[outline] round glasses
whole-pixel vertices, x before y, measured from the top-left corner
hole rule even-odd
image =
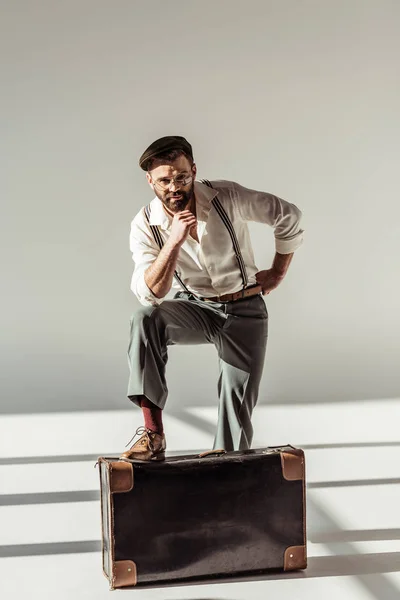
[[[189,184],[193,180],[193,176],[181,174],[174,178],[162,178],[156,181],[153,181],[154,185],[164,191],[170,188],[172,183],[177,187],[185,186]]]

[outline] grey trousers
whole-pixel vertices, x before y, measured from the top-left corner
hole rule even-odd
[[[258,295],[233,302],[223,303],[203,301],[185,292],[178,292],[173,299],[163,301],[159,306],[142,306],[131,316],[131,331],[128,355],[130,373],[127,396],[132,402],[140,406],[139,397],[144,395],[153,403],[163,409],[166,403],[168,390],[165,376],[168,346],[176,344],[196,344],[213,343],[217,349],[219,360],[218,394],[219,399],[217,428],[213,448],[222,448],[228,451],[250,448],[253,435],[251,416],[257,401],[260,382],[263,370],[268,332],[268,313],[262,296]]]

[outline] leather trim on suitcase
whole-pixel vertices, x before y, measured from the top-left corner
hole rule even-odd
[[[120,493],[132,491],[134,482],[133,467],[131,463],[120,461],[122,462],[114,462],[110,463],[110,491],[113,493]]]
[[[114,522],[114,511],[113,496],[110,489],[111,487],[111,464],[107,462],[107,468],[109,479],[108,504],[109,508],[109,540],[110,538],[109,547],[109,558],[111,566],[111,570],[109,578],[110,590],[115,590],[115,570],[114,566],[115,550]]]
[[[304,455],[303,451],[295,449],[289,451],[285,449],[285,450],[281,452],[282,473],[284,478],[289,481],[300,480],[304,480]]]
[[[121,587],[137,585],[137,573],[136,564],[130,560],[123,560],[115,561],[114,508],[113,494],[118,493],[126,493],[133,489],[134,482],[133,467],[131,463],[120,461],[107,462],[107,466],[109,477],[109,492],[108,496],[110,516],[109,522],[110,540],[110,559],[112,572],[109,580],[110,586],[110,590]]]
[[[284,571],[304,569],[307,567],[307,552],[306,529],[306,500],[305,467],[305,458],[303,450],[291,447],[286,447],[281,453],[282,474],[285,479],[289,481],[302,480],[303,484],[303,533],[304,545],[298,546],[292,546],[287,548],[284,554]]]
[[[107,546],[106,540],[110,541],[110,529],[107,533],[107,525],[106,510],[108,514],[109,506],[108,493],[106,498],[104,498],[104,491],[107,487],[103,480],[101,464],[103,463],[107,466],[107,462],[100,456],[95,466],[99,465],[100,487],[101,522],[101,529],[102,533],[101,540],[102,566],[102,570],[105,577],[110,581],[110,570],[109,549]],[[108,564],[106,566],[106,554],[108,561],[107,559]],[[105,508],[107,503],[107,509]]]
[[[117,461],[110,461],[103,457],[99,457],[98,462],[100,466],[101,498],[102,536],[102,546],[103,572],[109,582],[109,589],[113,591],[116,587],[136,585],[137,579],[137,572],[136,565],[133,561],[127,560],[115,561],[114,511],[113,494],[127,492],[133,489],[133,468],[131,464]],[[104,481],[102,475],[102,463],[105,467],[106,472]],[[109,491],[103,499],[103,492],[106,488]],[[105,543],[107,538],[108,544]]]
[[[137,581],[137,572],[136,565],[133,561],[129,560],[121,560],[113,562],[113,586],[116,587],[135,586]]]
[[[284,554],[284,571],[292,570],[305,569],[307,565],[306,550],[306,546],[292,546],[287,548]]]

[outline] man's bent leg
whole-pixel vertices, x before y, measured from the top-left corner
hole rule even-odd
[[[128,351],[128,363],[130,372],[127,395],[130,400],[140,407],[143,396],[147,397],[151,402],[160,408],[164,407],[167,394],[167,388],[165,380],[165,367],[167,360],[167,349],[163,334],[159,332],[159,319],[157,313],[158,307],[151,306],[139,307],[132,316],[130,322],[131,327]]]
[[[163,302],[158,306],[140,307],[131,318],[131,334],[128,352],[128,361],[130,369],[130,375],[128,387],[128,396],[137,406],[145,405],[144,411],[155,412],[164,408],[168,392],[165,374],[167,359],[167,346],[174,344],[199,344],[212,342],[225,321],[225,317],[218,312],[185,299],[180,298]],[[166,444],[162,431],[153,431],[151,427],[138,428],[137,433],[143,436],[127,451],[122,454],[120,458],[142,460],[164,460]],[[161,419],[161,412],[157,416],[159,423]],[[148,413],[147,418],[152,416]]]
[[[225,319],[215,311],[205,309],[197,303],[182,299],[164,300],[159,306],[140,307],[131,318],[131,333],[128,351],[128,360],[130,371],[127,396],[135,404],[140,405],[140,397],[144,395],[154,404],[160,408],[164,408],[168,392],[165,373],[168,356],[167,347],[174,344],[197,344],[212,343],[219,329],[223,326]]]
[[[214,442],[214,449],[222,448],[228,451],[248,449],[251,445],[253,434],[253,428],[251,422],[252,412],[257,402],[259,387],[263,371],[268,331],[268,317],[265,305],[260,295],[249,299],[230,304],[228,309],[230,313],[226,325],[222,330],[218,349],[219,353],[220,375],[218,384],[219,400],[217,431]]]

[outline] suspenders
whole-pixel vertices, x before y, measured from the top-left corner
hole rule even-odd
[[[215,208],[224,225],[225,225],[231,238],[235,254],[241,274],[243,285],[243,289],[247,287],[248,281],[245,265],[234,229],[228,216],[220,201],[215,197],[211,202]],[[163,240],[159,231],[158,226],[150,225],[150,205],[147,205],[144,209],[144,213],[156,242],[160,249],[163,247]],[[192,294],[185,285],[176,271],[175,270],[174,276],[185,292]],[[213,187],[210,181],[204,179],[200,181],[212,189]]]
[[[230,235],[232,242],[236,258],[237,259],[243,283],[243,289],[247,287],[248,281],[245,265],[237,238],[234,229],[230,220],[225,210],[220,202],[216,196],[212,201],[212,203],[221,219],[223,223],[227,229]],[[209,180],[204,179],[200,181],[212,189],[213,187]]]

